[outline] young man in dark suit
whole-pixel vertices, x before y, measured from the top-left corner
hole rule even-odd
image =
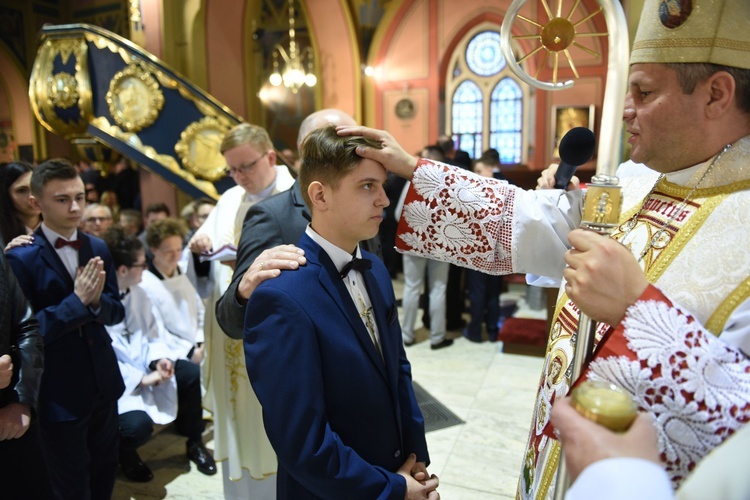
[[[270,197],[251,207],[248,211],[244,220],[238,250],[235,270],[230,285],[216,304],[216,314],[217,320],[223,331],[231,338],[242,339],[245,308],[248,299],[257,284],[264,279],[271,278],[278,273],[277,269],[295,269],[306,261],[293,247],[279,248],[280,245],[291,245],[297,242],[307,226],[311,218],[309,211],[305,205],[298,178],[289,190]],[[311,131],[323,127],[345,125],[356,125],[354,119],[346,113],[337,109],[325,109],[314,112],[304,119],[300,126],[297,142],[297,150],[301,151],[302,142]],[[264,259],[265,264],[262,270],[251,267],[265,250],[273,255],[273,260]]]
[[[115,325],[123,320],[124,310],[119,298],[115,271],[109,251],[103,241],[77,230],[85,203],[84,185],[74,167],[65,160],[50,160],[38,166],[31,177],[31,192],[44,220],[30,245],[10,249],[7,257],[39,321],[45,352],[45,369],[42,377],[39,401],[39,412],[43,444],[56,497],[76,499],[110,498],[113,490],[117,463],[117,401],[124,388],[111,342],[104,325]]]
[[[388,272],[381,261],[359,247],[359,242],[376,235],[388,200],[383,187],[387,174],[381,164],[358,157],[355,150],[358,145],[378,146],[361,138],[339,138],[332,127],[312,131],[303,144],[300,185],[313,219],[297,245],[306,252],[307,265],[262,283],[252,294],[246,311],[244,344],[249,377],[263,409],[265,429],[278,457],[277,498],[282,499],[344,498],[351,499],[437,499],[438,477],[430,477],[425,466],[429,463],[423,421],[412,387],[410,366],[403,348],[395,298]]]

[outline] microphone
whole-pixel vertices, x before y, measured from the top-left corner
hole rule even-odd
[[[596,144],[596,140],[592,131],[584,127],[575,127],[568,131],[563,137],[560,142],[559,149],[559,153],[561,161],[555,174],[555,188],[565,190],[576,170],[579,166],[584,164],[592,158]]]

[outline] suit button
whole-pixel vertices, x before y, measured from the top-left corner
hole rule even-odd
[[[397,450],[394,454],[394,458],[398,458],[399,457],[401,453],[400,450]]]

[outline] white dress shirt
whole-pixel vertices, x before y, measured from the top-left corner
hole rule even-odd
[[[343,280],[344,284],[347,289],[360,316],[382,358],[382,353],[380,347],[381,343],[377,323],[372,308],[372,304],[368,294],[362,274],[358,271],[352,269]],[[357,246],[354,256],[330,242],[317,233],[309,224],[306,229],[306,234],[318,244],[328,255],[339,273],[349,261],[350,262],[354,257],[362,258],[360,247]],[[369,326],[367,320],[368,316],[371,320]]]

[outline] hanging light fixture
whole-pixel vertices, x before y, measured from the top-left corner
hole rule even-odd
[[[307,47],[299,52],[296,41],[294,10],[294,0],[289,0],[289,48],[287,52],[281,44],[275,44],[273,55],[273,72],[270,76],[269,80],[272,85],[277,86],[282,84],[296,94],[303,84],[312,87],[317,83],[317,78],[313,71],[314,59],[312,47]],[[283,72],[279,72],[279,55],[284,63]]]

